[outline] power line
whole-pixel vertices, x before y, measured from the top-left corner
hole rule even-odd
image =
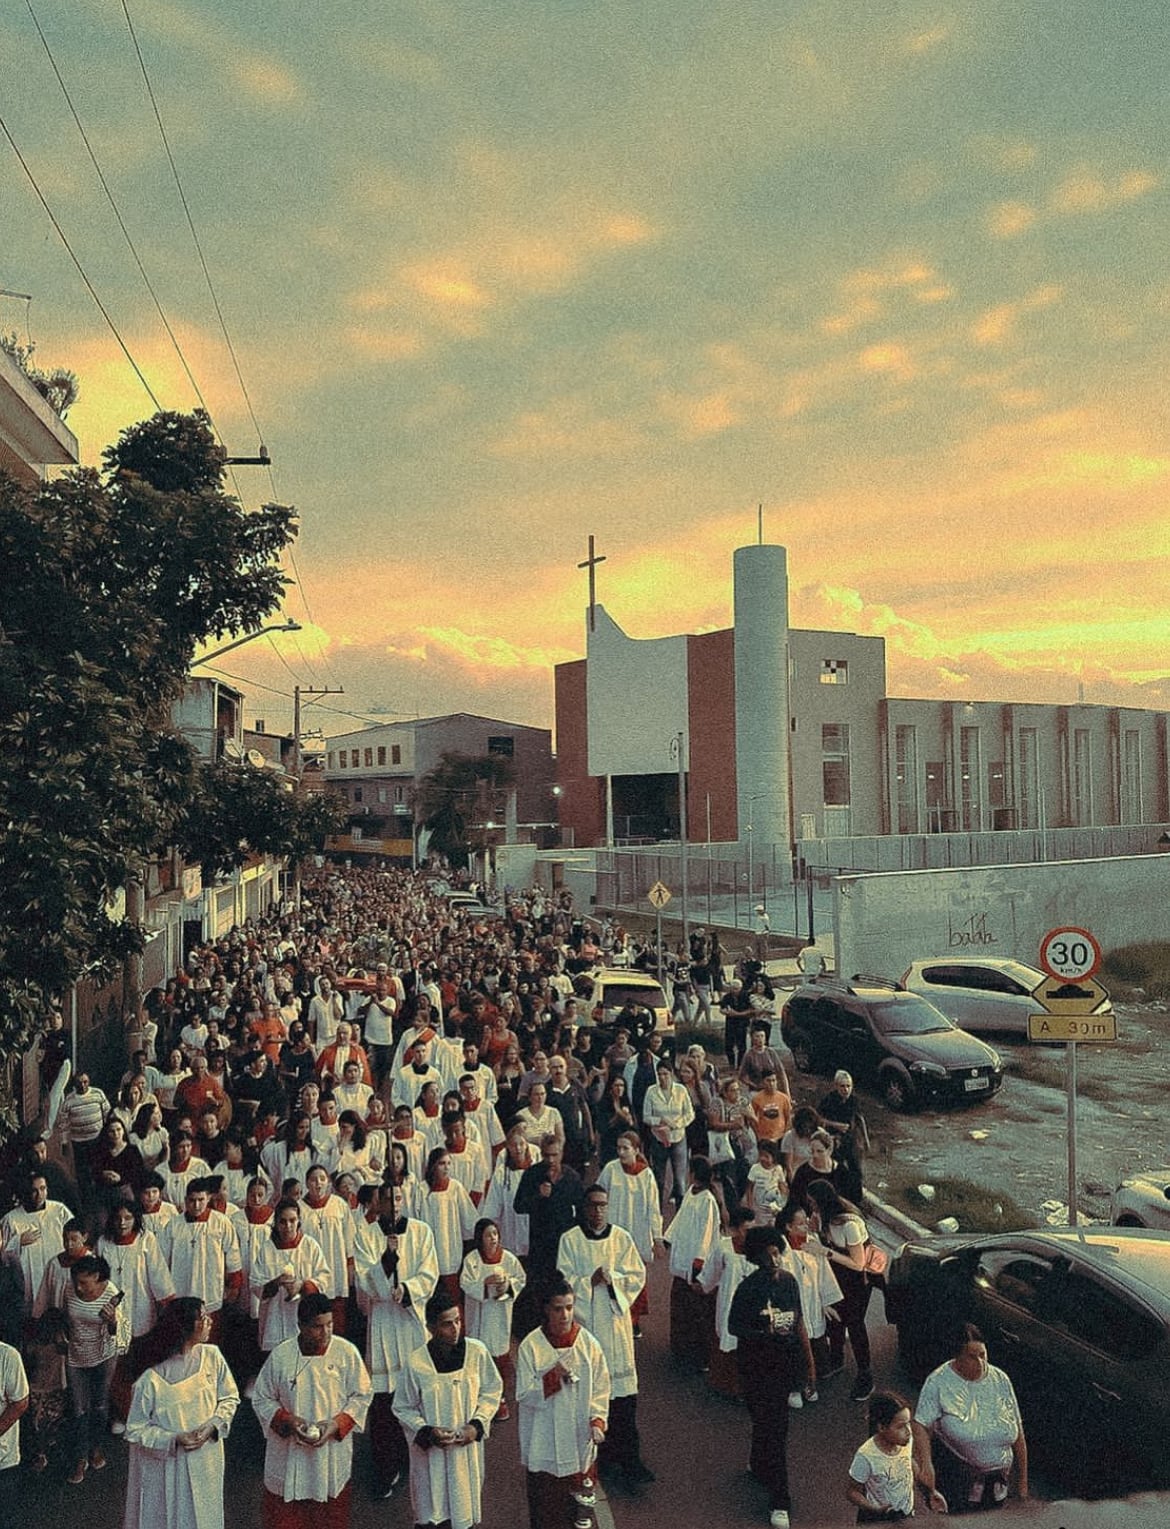
[[[258,439],[263,447],[263,434],[246,385],[238,358],[201,244],[190,207],[170,144],[156,96],[134,26],[127,0],[121,0],[121,6],[176,188],[184,212],[205,280],[246,406]],[[310,624],[316,625],[291,542],[288,549],[294,578]],[[266,465],[274,500],[282,503],[270,461]],[[328,673],[329,666],[323,643],[319,643],[322,659]]]
[[[79,133],[88,153],[101,186],[134,261],[199,403],[210,419],[210,411],[143,263],[89,138],[32,4],[32,0],[25,0],[28,11]]]
[[[84,284],[118,343],[123,353],[156,409],[161,412],[163,407],[130,351],[117,326],[85,270],[43,193],[27,161],[21,152],[4,118],[0,114],[0,130],[8,141],[54,229],[70,257]]]
[[[263,447],[263,435],[247,389],[234,345],[215,288],[173,154],[126,0],[121,0],[124,15],[181,204],[183,208],[205,280],[246,406],[259,442]]]

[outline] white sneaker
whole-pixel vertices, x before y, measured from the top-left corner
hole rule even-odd
[[[769,1519],[770,1529],[790,1529],[790,1520],[788,1510],[776,1509],[771,1511]]]
[[[114,1436],[121,1436],[125,1434],[126,1430],[126,1425],[123,1421],[115,1419],[110,1424],[110,1433]]]
[[[788,1405],[791,1410],[799,1410],[803,1408],[804,1402],[802,1394],[798,1389],[788,1394]]]

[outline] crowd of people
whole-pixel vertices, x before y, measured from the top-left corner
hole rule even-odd
[[[767,1517],[776,1529],[790,1522],[785,1442],[791,1413],[812,1404],[853,1355],[852,1399],[870,1403],[871,1431],[842,1490],[863,1518],[911,1513],[917,1479],[931,1508],[1002,1501],[1012,1469],[1026,1494],[1026,1454],[1009,1381],[988,1369],[978,1334],[966,1333],[947,1378],[925,1388],[917,1410],[874,1387],[865,1317],[882,1268],[860,1208],[863,1125],[847,1073],[815,1104],[795,1105],[770,1029],[772,996],[756,951],[730,976],[717,940],[700,932],[673,960],[676,1015],[724,1020],[723,1059],[696,1043],[679,1050],[630,1003],[603,1025],[593,1024],[590,971],[603,960],[650,964],[658,957],[611,925],[591,930],[565,902],[538,892],[508,897],[499,916],[455,911],[425,873],[327,868],[305,886],[301,903],[192,949],[180,970],[148,999],[140,1048],[108,1092],[69,1068],[56,1019],[46,1029],[51,1121],[72,1162],[72,1179],[59,1170],[46,1135],[32,1141],[13,1172],[0,1232],[0,1324],[0,1520],[12,1522],[21,1481],[57,1463],[75,1488],[106,1466],[111,1433],[130,1450],[125,1529],[222,1529],[225,1439],[243,1395],[265,1434],[264,1519],[271,1529],[342,1528],[349,1522],[355,1434],[366,1433],[370,1491],[385,1499],[408,1485],[415,1524],[468,1529],[480,1521],[488,1435],[515,1415],[533,1529],[591,1529],[598,1474],[634,1493],[654,1483],[638,1435],[638,1357],[650,1261],[670,1260],[670,1349],[749,1412],[751,1469],[768,1493]]]

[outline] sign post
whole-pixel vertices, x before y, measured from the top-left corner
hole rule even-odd
[[[647,895],[649,900],[656,911],[656,934],[657,974],[660,986],[664,981],[662,946],[662,909],[671,899],[672,893],[660,879],[650,889]]]
[[[1109,997],[1105,989],[1094,979],[1103,957],[1098,942],[1090,932],[1077,926],[1061,926],[1049,931],[1041,941],[1039,961],[1047,977],[1033,989],[1032,996],[1045,1012],[1028,1016],[1028,1034],[1031,1041],[1066,1044],[1068,1216],[1070,1226],[1077,1226],[1077,1043],[1084,1041],[1107,1044],[1116,1040],[1116,1022],[1114,1014],[1097,1014]]]

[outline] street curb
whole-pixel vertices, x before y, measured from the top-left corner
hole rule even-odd
[[[867,1213],[904,1240],[918,1240],[931,1237],[935,1234],[931,1229],[920,1224],[907,1214],[899,1210],[867,1189],[862,1194],[863,1205]]]

